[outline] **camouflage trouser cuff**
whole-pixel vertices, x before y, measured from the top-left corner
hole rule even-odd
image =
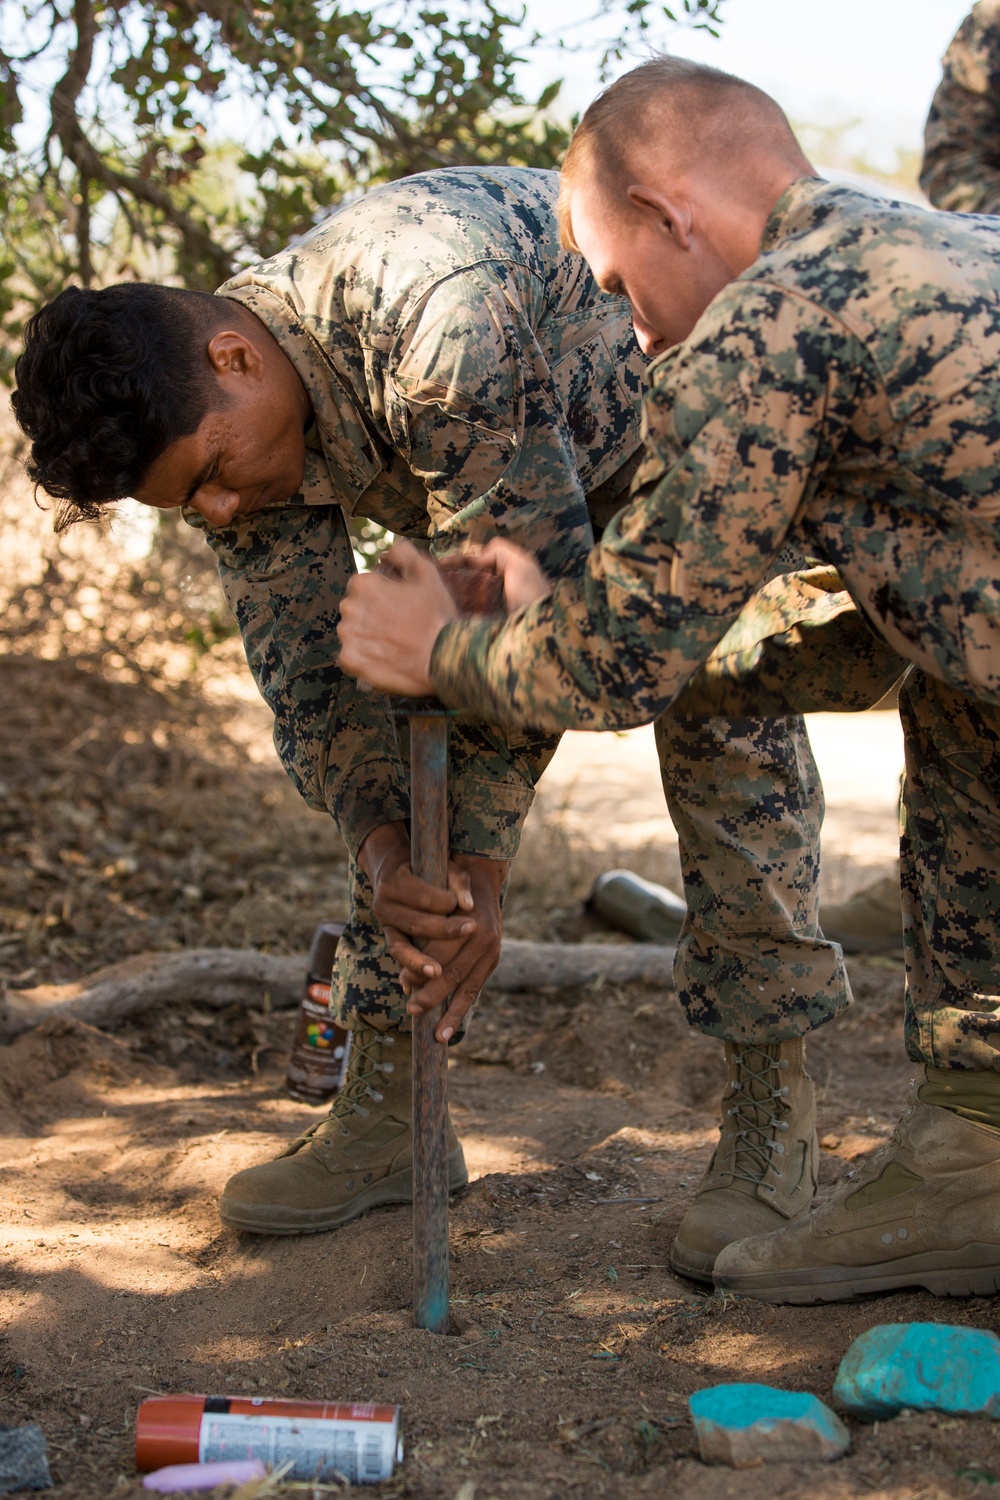
[[[678,995],[689,1023],[705,1033],[732,1042],[775,1043],[800,1037],[833,1019],[851,1003],[851,993],[841,948],[821,938],[789,935],[779,941],[758,935],[712,939],[709,945],[692,930],[683,934],[678,946],[674,975]]]
[[[332,978],[330,1009],[333,1020],[349,1032],[363,1025],[381,1032],[392,1031],[411,1033],[413,1023],[405,1008],[407,1001],[400,984],[397,966],[385,949],[383,936],[377,925],[356,918],[345,930],[338,943]],[[466,1034],[470,1018],[466,1017],[449,1045],[456,1045]]]
[[[354,998],[357,1002],[352,1004],[352,996],[343,994],[338,1004],[331,1001],[331,1013],[335,1022],[348,1031],[353,1031],[364,1025],[382,1033],[393,1031],[408,1035],[412,1034],[413,1020],[405,1011],[391,1006],[372,1004],[372,997],[364,994],[357,994]],[[471,1012],[462,1021],[448,1043],[449,1048],[455,1046],[464,1040],[473,1017]]]

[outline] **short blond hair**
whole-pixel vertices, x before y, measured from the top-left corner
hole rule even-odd
[[[755,148],[776,151],[798,165],[804,160],[790,123],[777,102],[757,86],[721,70],[674,56],[659,55],[629,72],[599,94],[586,111],[573,136],[563,164],[558,210],[561,239],[565,248],[577,250],[570,221],[568,189],[589,169],[610,187],[626,178],[636,142],[648,141],[652,132],[665,133],[682,160],[714,157],[730,166],[732,156]]]

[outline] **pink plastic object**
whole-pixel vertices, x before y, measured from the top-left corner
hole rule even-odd
[[[143,1484],[144,1489],[166,1493],[191,1492],[211,1489],[225,1483],[241,1484],[267,1475],[264,1465],[260,1460],[240,1460],[174,1465],[162,1468],[144,1477]]]

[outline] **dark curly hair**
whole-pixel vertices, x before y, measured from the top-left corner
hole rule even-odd
[[[11,399],[15,417],[32,444],[26,470],[32,482],[62,503],[55,524],[60,531],[75,521],[95,519],[105,505],[133,494],[151,465],[172,442],[195,431],[208,411],[220,403],[218,389],[205,353],[206,337],[234,307],[208,294],[142,283],[124,283],[93,291],[69,287],[31,317],[25,326],[24,349],[15,366],[16,391]]]

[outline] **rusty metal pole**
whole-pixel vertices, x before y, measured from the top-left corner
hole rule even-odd
[[[444,1009],[441,1005],[432,1012],[413,1018],[413,1104],[412,1127],[413,1153],[413,1291],[415,1327],[446,1333],[449,1319],[448,1150],[447,1145],[447,1047],[435,1039],[434,1031]],[[449,849],[447,793],[448,713],[434,702],[408,709],[411,767],[411,860],[414,873],[431,885],[446,887]]]

